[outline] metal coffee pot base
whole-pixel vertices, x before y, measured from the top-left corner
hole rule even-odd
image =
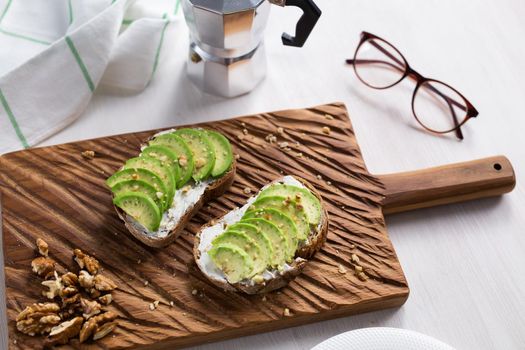
[[[233,97],[248,93],[254,89],[264,78],[266,74],[266,59],[263,41],[252,51],[246,54],[236,58],[213,56],[201,49],[195,42],[190,44],[187,68],[188,76],[193,83],[204,92],[225,97]]]

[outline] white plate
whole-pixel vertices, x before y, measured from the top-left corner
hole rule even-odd
[[[364,328],[343,333],[333,337],[319,344],[310,350],[455,350],[451,346],[423,334],[408,330],[384,327],[375,327],[371,328]]]

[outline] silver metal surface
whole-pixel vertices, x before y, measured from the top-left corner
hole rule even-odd
[[[261,42],[259,46],[244,56],[233,58],[224,58],[210,55],[194,43],[190,43],[189,56],[187,64],[187,72],[191,81],[204,92],[225,97],[235,97],[246,93],[254,89],[264,78],[266,74],[266,59],[265,55],[264,42]]]
[[[205,92],[228,97],[232,97],[249,92],[263,79],[266,71],[266,64],[264,52],[263,37],[271,6],[270,2],[266,0],[183,0],[182,4],[185,17],[190,33],[190,46],[187,70],[191,80]]]

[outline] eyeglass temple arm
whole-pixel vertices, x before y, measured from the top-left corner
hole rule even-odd
[[[431,85],[428,85],[429,89],[444,99],[447,103],[450,109],[452,114],[452,118],[456,129],[455,130],[456,136],[460,139],[464,138],[458,121],[457,116],[452,105],[454,105],[462,110],[466,111],[466,107],[449,97],[442,93]],[[347,59],[346,62],[348,64],[365,64],[382,63],[387,65],[403,73],[405,72],[405,69],[397,66],[392,63],[387,61],[377,60],[351,59]],[[377,47],[382,51],[388,56],[401,65],[401,62],[387,52],[382,49],[383,48]],[[412,74],[408,74],[408,77],[412,79],[417,81],[417,77]]]

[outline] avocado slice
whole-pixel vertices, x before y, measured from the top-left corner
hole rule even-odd
[[[141,180],[127,180],[116,183],[111,189],[114,195],[117,196],[122,193],[129,192],[136,192],[141,193],[147,196],[155,202],[161,212],[166,209],[163,204],[165,204],[163,195],[156,195],[161,193],[156,190],[153,186],[146,182]]]
[[[264,233],[268,238],[270,240],[273,252],[272,259],[272,267],[283,267],[287,259],[288,243],[287,237],[283,233],[278,227],[271,222],[267,220],[259,218],[250,218],[248,219],[243,219],[238,223],[244,223],[252,225],[256,227],[259,231]]]
[[[124,192],[115,197],[113,201],[114,204],[132,217],[150,231],[154,231],[158,230],[160,224],[161,216],[159,209],[153,200],[144,194],[135,192]]]
[[[140,157],[132,158],[127,161],[124,166],[124,169],[144,169],[149,170],[156,174],[162,181],[165,185],[167,192],[167,205],[168,209],[171,206],[176,186],[174,176],[169,165],[163,163],[157,159],[146,156],[142,156]]]
[[[165,185],[162,181],[159,176],[152,172],[148,170],[144,169],[124,169],[117,172],[110,177],[106,180],[106,184],[111,188],[112,188],[121,182],[131,180],[140,180],[146,182],[154,187],[157,192],[161,194],[163,201],[163,208],[167,208],[168,199],[167,194],[167,190]]]
[[[231,231],[230,230],[244,233],[251,238],[258,244],[261,249],[261,254],[266,262],[266,266],[273,266],[278,263],[273,261],[273,255],[274,255],[272,246],[267,234],[259,229],[254,225],[242,222],[238,222],[227,227],[227,231]]]
[[[297,205],[295,201],[289,199],[281,196],[268,196],[256,200],[247,211],[268,208],[273,208],[279,210],[292,219],[296,226],[298,235],[297,236],[299,241],[305,241],[310,233],[310,228],[303,207]]]
[[[251,277],[253,274],[253,270],[254,266],[252,258],[242,249],[235,245],[227,243],[223,243],[212,247],[208,252],[211,259],[215,264],[226,276],[229,283],[236,283],[245,278]]]
[[[186,128],[177,130],[175,134],[181,137],[187,144],[193,154],[194,164],[195,164],[192,176],[195,181],[200,181],[206,179],[211,173],[215,163],[215,153],[212,145],[205,133],[199,130]]]
[[[182,180],[180,168],[178,160],[177,154],[169,148],[165,146],[159,145],[152,145],[147,147],[142,150],[141,156],[146,156],[157,159],[166,165],[170,167],[174,175],[175,180],[176,184],[176,188],[179,188]]]
[[[258,199],[269,196],[282,196],[294,200],[299,205],[303,207],[309,223],[313,225],[319,225],[321,214],[321,205],[319,200],[308,189],[286,184],[274,184],[265,189],[258,195]]]
[[[163,134],[156,137],[148,143],[151,145],[161,145],[170,148],[178,157],[178,161],[180,168],[180,179],[176,181],[179,189],[191,178],[194,169],[194,165],[193,154],[184,140],[178,136],[172,133]]]
[[[233,154],[231,145],[228,139],[224,136],[216,131],[206,130],[205,133],[213,147],[215,154],[215,163],[210,175],[214,177],[218,177],[222,175],[230,169],[233,159]]]
[[[261,253],[261,249],[255,240],[254,240],[247,235],[241,232],[230,230],[226,231],[215,238],[212,242],[213,246],[219,245],[224,243],[228,243],[236,246],[243,250],[252,258],[253,264],[253,273],[256,274],[261,272],[265,270],[267,265],[267,261],[265,260],[265,256]]]
[[[287,261],[292,260],[294,256],[298,246],[297,233],[297,228],[293,220],[282,212],[276,209],[270,208],[264,208],[246,212],[242,219],[249,218],[262,218],[267,220],[271,222],[279,228],[287,238],[288,244],[288,250],[286,251],[286,255]]]

